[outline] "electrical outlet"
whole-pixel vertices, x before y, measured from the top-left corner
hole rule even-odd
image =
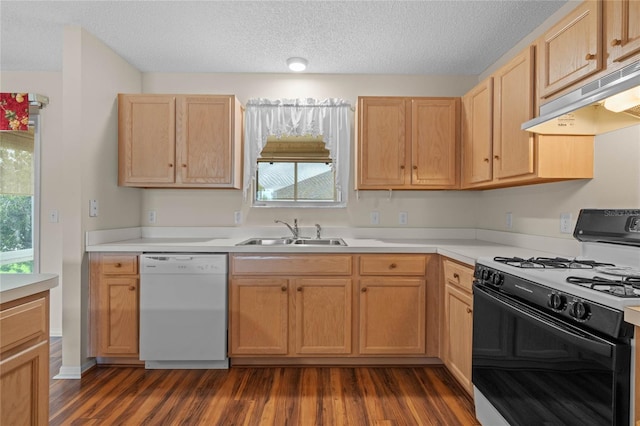
[[[49,211],[49,222],[52,223],[58,223],[59,221],[59,213],[57,209],[54,209]]]
[[[398,218],[398,223],[401,225],[407,225],[408,223],[408,212],[400,212]]]
[[[96,200],[90,200],[89,215],[91,217],[97,217],[98,215],[98,201]]]
[[[562,233],[571,234],[572,232],[572,217],[571,213],[561,213],[560,216],[560,232]]]
[[[513,225],[513,217],[512,212],[507,212],[505,216],[505,225],[506,229],[512,229]]]
[[[148,213],[148,223],[151,224],[155,224],[157,219],[156,211],[154,210],[149,210]]]
[[[370,224],[373,225],[378,225],[379,223],[380,215],[379,217],[379,212],[375,211],[371,211],[373,212],[370,212]]]
[[[242,212],[240,211],[234,211],[234,223],[237,225],[242,223]]]

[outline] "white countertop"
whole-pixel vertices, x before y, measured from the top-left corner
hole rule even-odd
[[[0,303],[4,303],[54,288],[58,285],[58,275],[54,274],[0,274]]]
[[[91,245],[85,249],[89,252],[182,252],[205,253],[358,253],[437,253],[473,266],[478,257],[508,256],[519,256],[523,257],[556,255],[555,253],[524,248],[474,239],[444,239],[370,238],[342,238],[348,246],[236,246],[247,238],[136,238],[131,239]]]

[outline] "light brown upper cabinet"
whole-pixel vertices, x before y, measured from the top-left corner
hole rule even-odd
[[[593,177],[593,136],[557,136],[537,135],[521,130],[521,124],[534,117],[534,70],[535,62],[534,49],[531,45],[465,95],[463,99],[463,171],[462,188],[484,189]]]
[[[119,94],[118,99],[119,113],[119,185],[136,187],[241,188],[242,108],[235,96],[221,95],[141,95]]]
[[[601,15],[602,1],[585,1],[546,32],[537,42],[539,95],[541,99],[547,98],[557,92],[603,69],[604,65],[602,43],[602,22]]]
[[[359,97],[358,106],[357,189],[452,189],[458,187],[459,163],[458,159],[460,98],[417,98],[395,97]]]
[[[534,117],[534,49],[530,46],[515,57],[493,75],[494,86],[493,141],[493,167],[494,177],[498,179],[526,175],[534,172],[533,159],[534,155],[533,150],[534,137],[532,133],[521,130],[521,124]]]
[[[608,53],[607,58],[607,68],[612,69],[620,66],[625,65],[638,59],[637,55],[640,54],[640,1],[634,0],[609,0],[604,2],[604,21],[605,47]]]
[[[493,78],[489,77],[475,87],[462,98],[462,112],[463,176],[462,183],[463,187],[485,182],[491,181],[493,175],[492,170],[493,98]]]

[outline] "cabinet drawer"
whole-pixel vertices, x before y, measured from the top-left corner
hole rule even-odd
[[[426,272],[426,256],[422,255],[362,255],[359,262],[361,275],[407,275],[424,276]]]
[[[443,266],[445,282],[463,289],[470,292],[472,291],[473,275],[473,269],[448,260],[443,260]]]
[[[0,352],[14,348],[26,342],[44,340],[48,338],[47,320],[48,315],[47,310],[47,299],[44,297],[0,311]]]
[[[137,274],[138,270],[138,255],[107,254],[103,254],[101,258],[102,274],[113,274],[117,275],[128,274]]]
[[[232,257],[231,268],[232,275],[295,275],[299,276],[310,275],[351,275],[352,271],[352,257],[349,255],[315,255],[306,254],[302,255],[236,255]]]

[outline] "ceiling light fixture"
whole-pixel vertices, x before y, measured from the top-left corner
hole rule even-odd
[[[290,70],[293,71],[298,72],[303,71],[305,70],[308,63],[309,62],[305,59],[300,57],[294,57],[287,59],[287,64]]]

